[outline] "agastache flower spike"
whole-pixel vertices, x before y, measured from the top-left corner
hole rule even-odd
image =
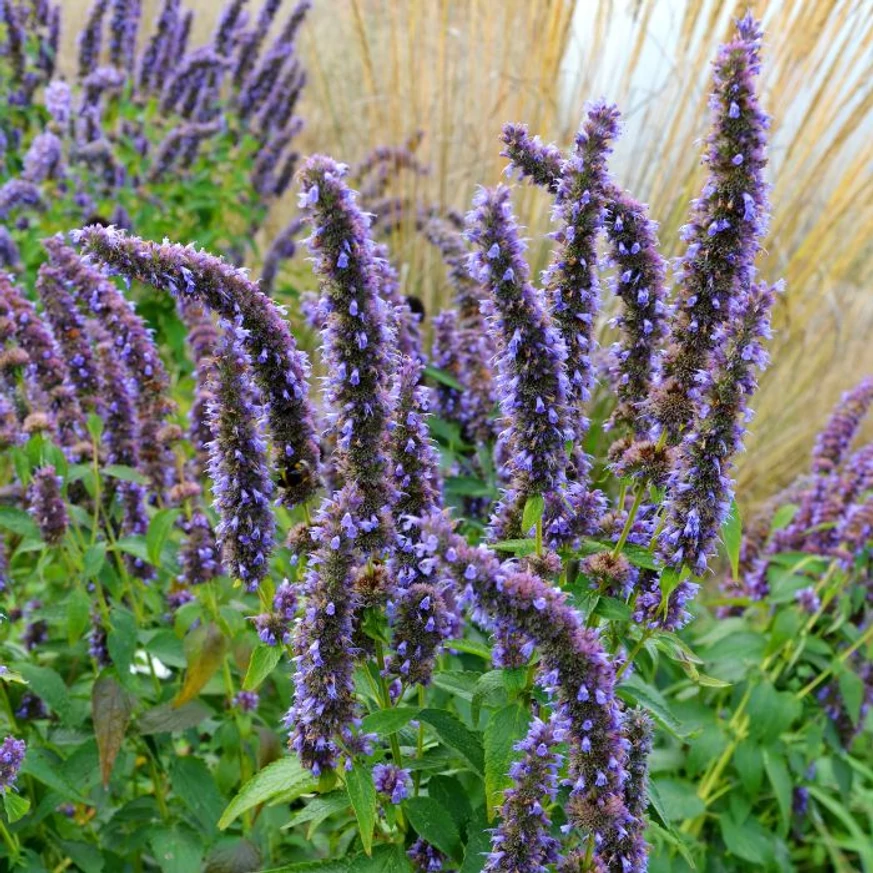
[[[648,218],[646,207],[611,185],[607,190],[607,207],[605,228],[615,269],[614,292],[624,303],[624,312],[615,319],[622,338],[615,346],[613,367],[616,375],[618,405],[610,418],[613,425],[626,426],[638,437],[642,438],[648,433],[650,420],[644,404],[657,381],[660,344],[664,334],[664,323],[667,312],[664,261],[658,250],[655,223]]]
[[[174,405],[169,395],[169,378],[150,330],[131,304],[103,273],[82,261],[74,250],[65,245],[60,237],[52,237],[43,241],[52,265],[64,276],[68,289],[84,312],[96,318],[112,336],[118,347],[122,360],[136,380],[137,388],[135,399],[139,419],[140,459],[142,467],[159,494],[171,482],[175,464],[172,454],[160,439],[160,432]]]
[[[467,221],[468,235],[476,250],[470,260],[471,276],[487,288],[492,298],[487,305],[500,346],[498,357],[500,403],[507,423],[509,451],[508,469],[512,493],[506,496],[504,506],[514,505],[513,513],[517,516],[529,496],[558,490],[564,482],[567,459],[565,443],[574,436],[567,401],[569,386],[565,373],[566,349],[562,338],[549,318],[540,295],[528,279],[529,271],[511,207],[509,189],[504,186],[478,191]]]
[[[169,63],[179,17],[180,0],[164,0],[155,23],[155,29],[141,58],[138,79],[140,89],[149,92],[154,88],[162,74],[161,70]]]
[[[13,788],[20,768],[25,757],[26,745],[24,741],[7,736],[0,745],[0,796]]]
[[[250,362],[242,347],[241,330],[226,324],[226,336],[215,362],[215,378],[209,410],[213,440],[209,447],[209,466],[214,489],[215,505],[220,517],[216,532],[222,552],[222,559],[229,573],[243,582],[249,591],[255,591],[269,569],[269,560],[274,541],[275,522],[270,504],[272,485],[266,461],[266,446],[260,431],[261,411],[251,378]]]
[[[817,437],[812,459],[812,472],[819,475],[828,473],[840,466],[862,422],[873,403],[873,378],[867,377],[852,389],[844,393],[839,404],[834,410],[828,422]]]
[[[572,411],[577,443],[583,439],[589,426],[584,413],[593,386],[593,366],[591,358],[594,342],[594,323],[599,307],[599,285],[596,272],[597,234],[602,226],[608,181],[606,163],[611,141],[617,135],[618,113],[616,106],[596,104],[589,109],[587,118],[577,135],[574,153],[562,164],[562,176],[557,188],[554,218],[559,226],[555,234],[556,243],[552,262],[543,277],[554,319],[564,339],[567,351],[566,368],[570,383],[568,401]],[[584,479],[589,463],[578,451],[574,456],[575,475],[578,480]]]
[[[346,168],[325,157],[316,155],[308,160],[300,172],[301,201],[313,228],[309,242],[327,316],[324,353],[329,371],[327,398],[331,408],[331,428],[337,439],[334,463],[340,482],[356,481],[362,498],[360,530],[362,548],[383,546],[387,536],[385,512],[391,501],[391,487],[387,472],[386,437],[391,401],[388,378],[393,366],[390,357],[392,339],[386,320],[386,307],[379,294],[382,272],[368,228],[368,220],[356,203],[356,195],[344,182]]]
[[[21,178],[35,184],[39,184],[50,179],[57,179],[63,177],[63,150],[61,141],[56,134],[50,131],[45,131],[35,137],[24,157],[24,162]]]
[[[53,466],[48,465],[35,471],[30,491],[30,511],[39,528],[44,541],[49,545],[54,546],[62,542],[68,526],[67,510],[61,494],[62,481]]]
[[[10,269],[16,272],[21,266],[20,253],[17,244],[5,226],[0,226],[0,269],[5,270]]]
[[[222,129],[221,121],[215,121],[204,123],[191,122],[179,125],[173,128],[158,146],[148,174],[148,181],[161,180],[179,161],[179,157],[183,156],[182,167],[188,166],[196,155],[196,150],[202,142],[218,134]]]
[[[409,792],[412,786],[412,781],[408,770],[399,767],[393,764],[380,764],[373,766],[373,779],[376,791],[395,805],[400,803],[409,796]]]
[[[664,362],[664,381],[653,400],[653,412],[660,425],[666,430],[672,443],[678,442],[682,432],[692,426],[700,396],[697,386],[698,373],[707,369],[715,343],[715,330],[728,317],[732,297],[748,292],[754,278],[754,260],[767,224],[767,187],[763,179],[768,118],[759,107],[754,80],[760,69],[759,57],[762,35],[758,23],[749,15],[738,21],[736,38],[720,48],[714,67],[714,86],[710,102],[713,113],[713,127],[705,157],[710,174],[684,233],[688,246],[683,258],[670,340]]]
[[[202,510],[198,509],[181,525],[185,534],[179,550],[179,560],[181,571],[178,581],[187,586],[197,586],[211,581],[223,572],[219,559],[219,551],[214,532],[208,518]]]
[[[505,792],[500,811],[500,822],[492,834],[491,849],[484,866],[485,873],[541,873],[558,860],[560,844],[550,833],[551,823],[546,808],[556,798],[559,772],[563,758],[554,748],[565,740],[566,729],[560,716],[553,716],[547,723],[535,717],[524,739],[515,745],[514,749],[522,754],[520,759],[512,763],[509,774],[514,783]]]
[[[563,174],[564,154],[555,146],[543,144],[538,136],[531,137],[525,124],[508,123],[503,126],[501,138],[506,148],[500,154],[510,159],[507,174],[517,172],[520,178],[529,178],[532,183],[545,188],[553,193],[557,192]]]
[[[756,373],[766,366],[768,357],[763,344],[770,336],[770,314],[775,294],[781,287],[759,283],[743,296],[732,301],[728,324],[722,330],[713,373],[703,383],[703,404],[701,417],[683,439],[678,466],[667,485],[666,515],[660,541],[665,563],[678,569],[685,565],[698,576],[705,572],[708,558],[729,509],[732,497],[731,464],[733,455],[742,447],[748,399],[757,387]],[[688,617],[683,607],[698,588],[693,582],[681,582],[672,595],[669,608],[660,615],[670,628],[680,626]]]
[[[349,483],[331,499],[325,500],[311,532],[318,546],[311,556],[305,587],[307,599],[303,616],[296,628],[294,638],[297,667],[294,704],[284,720],[291,731],[290,744],[304,765],[316,775],[336,767],[340,753],[338,739],[347,747],[361,740],[352,733],[357,722],[353,678],[355,651],[352,644],[352,617],[357,603],[352,580],[362,499],[355,483]]]
[[[77,238],[87,254],[104,262],[111,269],[180,297],[195,297],[228,321],[235,321],[238,313],[244,333],[242,340],[252,361],[255,377],[267,407],[275,461],[279,471],[279,485],[283,502],[290,507],[307,499],[317,489],[318,446],[308,394],[308,361],[298,350],[280,309],[239,269],[229,266],[219,258],[176,244],[156,244],[125,235],[111,228],[92,226],[78,233]]]
[[[46,108],[53,120],[61,129],[65,129],[69,122],[71,111],[71,91],[69,85],[61,80],[54,80],[45,88],[44,100]]]
[[[42,210],[45,205],[38,187],[33,183],[24,179],[11,179],[0,187],[0,220],[6,220],[14,209],[30,207]]]
[[[84,79],[93,72],[99,60],[102,46],[103,20],[109,4],[109,0],[94,0],[87,17],[85,25],[79,33],[77,41],[78,47],[78,74],[80,79]]]

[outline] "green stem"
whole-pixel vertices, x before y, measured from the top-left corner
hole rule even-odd
[[[0,819],[0,835],[8,847],[12,856],[13,866],[16,865],[20,855],[20,846],[17,837],[8,830],[4,822]]]
[[[635,490],[633,503],[629,512],[619,539],[614,548],[612,553],[613,557],[617,557],[622,550],[629,536],[638,511],[643,500],[644,488],[640,487]]]

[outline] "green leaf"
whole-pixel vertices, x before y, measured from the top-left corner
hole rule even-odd
[[[120,465],[105,465],[101,471],[103,475],[118,479],[123,481],[137,483],[143,485],[149,484],[148,478],[131,467]]]
[[[483,775],[484,771],[484,753],[479,735],[470,730],[455,716],[446,710],[434,709],[429,708],[421,711],[419,715],[420,720],[430,725],[443,743],[462,756],[478,774]]]
[[[802,704],[790,691],[780,692],[769,682],[762,682],[753,689],[749,698],[748,709],[750,720],[750,733],[765,743],[773,742],[784,732],[788,730],[794,722],[802,713]]]
[[[698,796],[692,783],[687,781],[675,779],[652,779],[650,787],[650,798],[655,797],[660,806],[656,806],[659,816],[664,815],[669,822],[680,821],[686,819],[692,819],[704,813],[706,808],[703,802]]]
[[[262,864],[261,854],[256,845],[247,839],[240,839],[221,844],[213,848],[207,857],[203,867],[202,873],[252,873],[261,869]]]
[[[418,835],[447,855],[457,860],[462,859],[461,841],[457,827],[450,813],[434,798],[427,796],[411,797],[404,801],[403,807],[409,821]]]
[[[70,594],[65,604],[67,616],[67,626],[68,642],[72,646],[82,638],[90,620],[91,600],[82,589],[76,588]]]
[[[792,811],[792,796],[793,786],[791,777],[785,761],[778,751],[771,749],[763,749],[763,760],[764,766],[775,795],[779,809],[782,827],[780,832],[783,836],[787,835],[790,826]]]
[[[16,669],[27,681],[33,690],[58,716],[64,722],[69,724],[72,717],[72,707],[67,687],[59,674],[51,668],[26,663],[16,664]]]
[[[307,839],[311,839],[312,835],[317,827],[331,815],[348,810],[350,806],[350,800],[345,789],[340,789],[329,794],[315,797],[302,808],[295,813],[283,829],[287,829],[305,823],[311,823],[307,831]]]
[[[722,814],[718,819],[725,844],[728,850],[734,855],[746,861],[766,867],[773,859],[773,847],[769,836],[761,827],[754,818],[747,819],[742,825],[738,825],[728,814]]]
[[[784,529],[789,525],[796,515],[799,510],[799,505],[789,503],[782,506],[774,513],[770,529],[771,533]]]
[[[131,702],[127,693],[111,675],[103,674],[95,682],[92,689],[92,717],[98,749],[102,781],[104,788],[108,788],[113,765],[122,745],[131,713]]]
[[[243,684],[244,690],[256,690],[275,668],[281,659],[283,652],[280,646],[259,645],[252,653],[247,669]]]
[[[138,718],[136,726],[140,734],[144,735],[179,732],[196,726],[213,714],[212,709],[200,701],[193,701],[180,707],[176,707],[171,703],[162,704],[146,711]]]
[[[36,540],[41,540],[41,534],[37,525],[28,513],[15,507],[5,506],[0,506],[0,527],[24,538]]]
[[[304,769],[296,757],[289,756],[276,761],[254,774],[242,787],[225,809],[218,823],[219,829],[224,830],[240,815],[247,810],[264,803],[280,794],[285,795],[292,791],[297,791],[297,796],[313,791],[317,784],[309,771]]]
[[[183,684],[173,702],[178,707],[195,698],[221,665],[229,645],[228,640],[213,621],[207,625],[202,625],[190,632],[185,642],[185,651],[187,667]]]
[[[190,873],[201,868],[204,852],[202,843],[193,831],[176,825],[171,828],[155,830],[151,833],[149,840],[155,859],[163,873]]]
[[[213,833],[225,803],[217,788],[212,774],[206,764],[199,758],[188,755],[174,759],[171,772],[171,783],[174,794],[183,801],[205,831]]]
[[[57,792],[66,800],[87,803],[87,799],[80,794],[79,790],[66,779],[60,772],[61,760],[46,750],[32,746],[28,747],[22,767],[21,772],[28,775]]]
[[[527,533],[538,524],[542,520],[545,509],[545,502],[543,494],[535,494],[528,497],[524,506],[522,518],[522,532]]]
[[[644,547],[633,543],[626,543],[622,549],[622,553],[632,565],[654,571],[659,571],[660,567],[654,554]]]
[[[721,534],[734,579],[739,578],[739,561],[742,542],[742,520],[737,502],[733,500],[727,517],[723,524]]]
[[[107,647],[113,663],[117,670],[121,681],[129,674],[137,644],[137,634],[136,621],[132,613],[119,607],[112,609],[110,616],[110,629],[107,635]]]
[[[838,682],[844,705],[853,725],[858,725],[866,688],[863,681],[856,673],[845,667],[838,673]]]
[[[358,823],[358,828],[364,850],[367,855],[372,855],[373,835],[376,819],[377,799],[371,771],[369,767],[358,762],[354,763],[353,769],[345,774],[347,792]]]
[[[758,794],[763,780],[763,757],[761,747],[755,742],[747,740],[737,746],[734,756],[734,764],[747,795],[753,797]]]
[[[419,710],[414,707],[396,707],[391,709],[379,710],[369,714],[362,720],[362,731],[366,733],[375,733],[381,736],[387,736],[400,730],[419,714]]]
[[[13,791],[6,791],[3,795],[3,803],[7,818],[10,824],[14,824],[27,814],[30,807],[30,801]]]
[[[459,873],[481,873],[485,863],[486,857],[491,847],[491,835],[488,823],[484,815],[484,811],[480,809],[468,829],[468,840],[465,850],[463,863],[460,868]]]
[[[451,815],[459,831],[465,829],[473,814],[468,789],[462,784],[460,779],[453,776],[439,775],[432,775],[427,782],[427,795],[438,801]]]
[[[512,539],[498,542],[490,545],[495,551],[504,552],[510,552],[520,557],[524,557],[535,553],[536,549],[536,541],[533,539]]]
[[[103,568],[106,558],[106,546],[105,542],[99,542],[88,546],[84,554],[83,561],[83,576],[85,580],[96,578]]]
[[[482,674],[472,671],[448,670],[433,674],[433,684],[455,696],[468,701],[472,701],[476,686]]]
[[[658,689],[646,683],[637,674],[633,674],[625,678],[617,690],[617,694],[627,702],[639,705],[648,710],[661,725],[677,738],[687,737],[687,731],[683,730],[681,722],[671,709],[669,704]]]
[[[526,708],[515,702],[492,714],[484,733],[485,787],[488,820],[492,820],[496,809],[502,801],[504,790],[512,784],[509,774],[510,765],[516,756],[514,745],[525,736],[529,722],[529,714]]]
[[[630,621],[632,614],[632,609],[628,604],[618,598],[601,596],[598,600],[594,610],[596,614],[611,621],[625,622]]]
[[[466,390],[463,385],[459,382],[450,374],[445,371],[431,365],[425,366],[424,374],[443,384],[456,390],[462,392]]]
[[[146,548],[150,563],[156,567],[160,566],[162,550],[173,527],[182,512],[178,509],[160,509],[151,519],[146,536]]]
[[[671,828],[671,821],[659,788],[658,782],[653,779],[648,782],[648,799],[650,804],[657,814],[666,828]]]

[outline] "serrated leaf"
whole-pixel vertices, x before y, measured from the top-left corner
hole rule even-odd
[[[173,761],[171,773],[171,783],[174,794],[183,801],[205,831],[213,833],[224,806],[224,801],[215,784],[214,776],[202,760],[189,755],[177,758]]]
[[[137,634],[136,621],[132,613],[119,607],[112,609],[110,616],[110,627],[107,637],[107,647],[113,664],[121,677],[126,677],[132,664],[137,643]]]
[[[172,702],[178,707],[195,698],[221,665],[229,645],[227,639],[215,623],[211,622],[204,626],[199,626],[186,637],[185,651],[187,667],[182,687]]]
[[[483,811],[480,807],[467,830],[468,838],[464,854],[464,859],[458,873],[481,873],[491,847],[491,832]]]
[[[362,731],[366,733],[375,733],[381,736],[387,736],[400,730],[419,714],[419,709],[414,707],[396,707],[391,709],[379,710],[369,714],[362,720]]]
[[[520,557],[524,557],[533,554],[536,550],[536,542],[532,539],[512,539],[498,542],[491,545],[491,548],[499,552],[510,552]]]
[[[522,532],[528,533],[542,520],[545,509],[545,502],[543,494],[533,494],[527,498],[523,509],[522,520]]]
[[[7,791],[3,793],[3,803],[7,818],[10,824],[14,824],[26,815],[30,807],[30,801],[13,791]]]
[[[622,684],[617,690],[618,695],[623,699],[631,703],[640,705],[651,713],[658,722],[672,734],[678,738],[687,737],[687,732],[683,731],[682,724],[670,708],[669,704],[658,689],[646,683],[636,675],[632,674],[624,680]]]
[[[346,790],[344,788],[325,795],[315,797],[300,810],[296,811],[289,821],[282,829],[286,829],[306,823],[310,823],[307,833],[307,838],[311,839],[312,834],[319,824],[332,815],[349,809],[351,804]]]
[[[864,682],[857,674],[846,668],[840,671],[838,675],[838,682],[845,709],[853,725],[858,724],[866,690]]]
[[[430,725],[443,743],[462,756],[478,774],[484,775],[484,753],[479,735],[470,730],[458,718],[448,711],[430,708],[421,711],[418,719]]]
[[[448,670],[434,674],[432,682],[435,686],[455,696],[468,701],[472,700],[476,685],[481,675],[480,673],[472,671],[454,670]]]
[[[244,690],[256,690],[277,666],[282,656],[282,648],[278,646],[259,645],[252,653],[243,684]]]
[[[660,567],[654,554],[644,547],[633,543],[626,543],[622,549],[622,553],[632,565],[654,571],[659,571]]]
[[[725,845],[732,854],[746,861],[760,865],[761,869],[765,868],[773,858],[772,844],[767,834],[761,827],[754,818],[749,818],[741,825],[737,824],[729,815],[723,814],[718,819]]]
[[[763,756],[764,767],[774,792],[779,809],[781,822],[781,833],[784,837],[788,832],[791,823],[793,784],[789,771],[784,759],[777,751],[770,749],[763,749]]]
[[[403,804],[403,808],[410,823],[418,835],[444,853],[457,860],[462,859],[461,841],[457,827],[450,813],[434,798],[427,796],[407,798]]]
[[[102,675],[94,683],[91,696],[92,716],[99,757],[102,782],[105,789],[108,787],[114,762],[121,748],[131,713],[131,702],[129,696],[111,675]]]
[[[181,513],[180,509],[160,509],[150,520],[146,537],[146,549],[150,563],[154,566],[160,566],[161,560],[161,553],[171,531]]]
[[[23,538],[41,540],[40,530],[30,515],[26,512],[15,507],[5,506],[0,506],[0,527]]]
[[[298,796],[314,790],[317,784],[309,771],[304,769],[296,757],[289,756],[276,761],[253,775],[241,788],[225,809],[218,823],[219,829],[224,830],[242,813],[256,806],[267,802],[279,794],[286,794],[293,790],[298,792]]]
[[[186,730],[199,724],[214,713],[207,705],[199,701],[193,701],[180,707],[176,707],[171,703],[162,704],[146,711],[138,718],[136,726],[139,733],[145,735],[161,733],[170,733]]]
[[[218,846],[213,849],[206,858],[202,873],[257,873],[262,867],[262,858],[257,846],[247,839],[239,839],[231,843]]]
[[[17,670],[29,684],[31,688],[50,708],[63,721],[69,724],[72,716],[72,708],[68,690],[62,678],[57,672],[50,668],[27,663],[16,664]]]
[[[88,801],[80,794],[79,790],[66,779],[60,772],[60,759],[46,750],[30,745],[27,750],[20,772],[29,775],[58,793],[66,800],[87,803]]]
[[[70,594],[66,602],[68,643],[72,646],[82,637],[89,623],[91,606],[91,600],[82,589],[74,589]]]
[[[103,475],[123,481],[146,485],[150,484],[148,478],[136,470],[130,467],[121,465],[106,465],[101,470]]]
[[[728,514],[722,526],[721,536],[731,568],[734,579],[739,578],[739,563],[742,540],[742,520],[737,502],[733,500]]]
[[[355,762],[351,770],[345,774],[346,790],[357,820],[359,833],[364,850],[367,855],[372,855],[373,835],[376,819],[377,799],[371,771],[369,766]]]
[[[512,784],[509,774],[511,763],[518,754],[514,750],[515,744],[525,736],[529,722],[529,714],[526,708],[515,702],[493,713],[484,732],[484,750],[486,805],[489,822],[493,819],[496,810],[502,801],[504,790]]]
[[[106,546],[105,542],[99,542],[90,545],[86,548],[83,559],[83,576],[86,581],[97,577],[105,565],[106,553]]]
[[[171,828],[152,830],[149,840],[154,857],[163,873],[190,873],[195,870],[199,870],[202,863],[204,851],[202,843],[197,836],[190,830],[177,825]]]

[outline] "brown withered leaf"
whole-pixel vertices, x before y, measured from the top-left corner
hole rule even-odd
[[[196,697],[200,691],[220,667],[228,648],[228,641],[214,622],[207,625],[199,627],[190,633],[185,642],[185,652],[187,667],[182,687],[174,699],[173,706],[179,707]]]
[[[103,675],[95,681],[92,691],[92,716],[98,751],[102,781],[104,788],[108,787],[113,765],[120,750],[131,714],[131,698],[112,675]]]

